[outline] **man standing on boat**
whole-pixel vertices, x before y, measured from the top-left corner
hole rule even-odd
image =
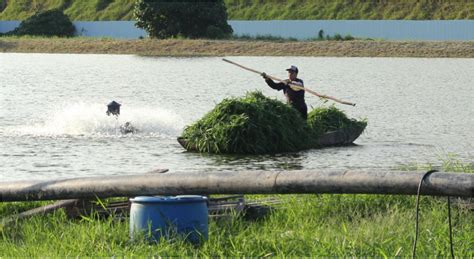
[[[280,83],[276,83],[271,79],[264,73],[261,74],[262,76],[270,87],[279,91],[282,89],[287,99],[287,103],[300,112],[302,116],[306,121],[307,117],[307,106],[305,102],[305,98],[304,97],[305,91],[300,89],[293,89],[289,83],[303,87],[304,87],[303,80],[297,78],[298,72],[298,68],[293,65],[290,68],[286,69],[288,72],[288,76],[290,78]]]

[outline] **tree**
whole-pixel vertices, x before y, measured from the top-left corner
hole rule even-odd
[[[136,26],[143,29],[148,33],[150,37],[163,39],[171,37],[182,36],[190,38],[223,38],[229,36],[233,31],[231,27],[227,22],[227,12],[223,0],[138,0],[135,5],[134,16],[137,21]]]
[[[26,35],[49,36],[60,36],[70,37],[75,35],[75,27],[67,16],[61,11],[57,9],[53,9],[42,12],[39,12],[28,18],[20,23],[19,27],[10,33],[16,35]]]

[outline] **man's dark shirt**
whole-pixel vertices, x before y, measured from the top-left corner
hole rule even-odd
[[[304,119],[308,118],[307,117],[307,108],[304,97],[305,91],[303,90],[296,91],[286,84],[282,82],[278,83],[273,82],[271,79],[268,78],[264,81],[272,88],[278,90],[283,90],[284,93],[287,99],[287,103],[297,110],[301,113]],[[292,83],[300,85],[303,87],[304,85],[302,80],[297,78]]]

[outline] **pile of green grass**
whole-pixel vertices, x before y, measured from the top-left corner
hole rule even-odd
[[[308,121],[306,122],[295,109],[277,100],[265,97],[261,92],[252,92],[241,98],[233,98],[225,99],[201,119],[185,129],[182,135],[188,142],[188,148],[195,149],[200,152],[217,153],[257,154],[287,152],[297,151],[315,147],[316,139],[324,133],[329,131],[341,129],[354,129],[365,128],[366,123],[348,119],[344,113],[333,106],[318,108],[309,113]]]
[[[334,106],[328,107],[320,107],[313,110],[308,114],[308,118],[307,122],[313,137],[317,137],[321,135],[326,132],[342,129],[355,130],[364,128],[368,125],[366,121],[358,121],[353,119],[349,119],[342,111],[338,109]]]
[[[265,97],[261,92],[252,92],[241,98],[231,98],[225,99],[201,119],[184,130],[182,136],[188,140],[188,144],[196,148],[199,152],[222,153],[257,154],[295,151],[310,147],[307,140],[309,137],[307,127],[303,119],[297,111],[279,101]]]

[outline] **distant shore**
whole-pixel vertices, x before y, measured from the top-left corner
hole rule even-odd
[[[153,56],[289,56],[351,57],[423,57],[474,58],[474,41],[379,41],[365,40],[343,41],[300,41],[296,42],[288,41],[281,42],[271,41],[218,40],[190,40],[180,39],[160,40],[142,39],[130,40],[83,38],[32,38],[0,37],[0,52],[19,53],[64,53],[95,54],[131,54]]]

